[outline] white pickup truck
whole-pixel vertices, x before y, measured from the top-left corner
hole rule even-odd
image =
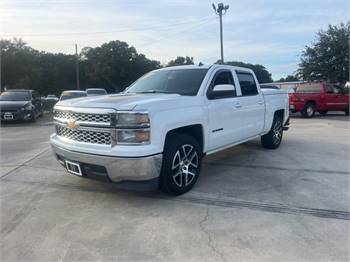
[[[271,89],[261,90],[258,82],[252,70],[244,68],[222,65],[210,66],[182,66],[165,68],[153,71],[140,78],[120,94],[72,99],[58,102],[54,109],[55,133],[51,135],[50,139],[53,150],[58,160],[70,173],[84,177],[123,184],[128,187],[141,184],[155,186],[165,192],[176,195],[185,193],[193,187],[199,177],[202,157],[261,136],[262,146],[272,149],[279,147],[284,130],[288,129],[289,119],[288,95],[284,91]]]

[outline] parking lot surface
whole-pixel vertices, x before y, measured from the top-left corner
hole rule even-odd
[[[262,148],[258,139],[204,158],[201,177],[192,191],[179,197],[167,196],[158,192],[142,192],[123,190],[112,185],[68,175],[56,161],[50,149],[48,138],[54,127],[45,118],[33,124],[25,123],[7,124],[1,126],[1,168],[0,172],[1,218],[0,245],[1,261],[84,261],[92,260],[107,261],[349,261],[350,257],[350,193],[349,158],[350,126],[349,117],[334,114],[325,117],[317,116],[313,119],[291,118],[291,129],[284,134],[284,141],[278,150],[267,150]]]

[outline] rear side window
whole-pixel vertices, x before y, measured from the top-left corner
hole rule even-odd
[[[238,71],[237,74],[238,80],[241,88],[242,96],[246,96],[257,95],[258,93],[257,86],[254,78],[252,74],[251,73],[243,72]]]

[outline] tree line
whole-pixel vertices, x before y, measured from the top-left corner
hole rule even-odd
[[[63,90],[76,89],[76,73],[75,64],[77,58],[73,55],[57,54],[35,50],[20,39],[7,40],[3,39],[0,41],[1,55],[1,87],[14,88],[37,89],[42,95],[53,94],[60,94]],[[96,87],[104,88],[110,92],[119,92],[123,90],[138,78],[149,71],[166,66],[187,65],[194,64],[194,57],[184,56],[179,56],[163,65],[158,61],[147,58],[144,54],[138,53],[136,49],[125,42],[116,40],[106,43],[94,48],[88,47],[83,48],[78,56],[80,76],[79,76],[81,89]],[[310,46],[306,46],[302,53],[299,68],[295,73],[279,80],[280,81],[311,80],[329,80],[335,82],[343,82],[349,79],[349,48],[350,22],[336,26],[329,26],[327,30],[318,32],[315,42]],[[263,65],[246,63],[237,61],[229,61],[224,64],[251,68],[255,73],[260,83],[272,82],[271,74]]]

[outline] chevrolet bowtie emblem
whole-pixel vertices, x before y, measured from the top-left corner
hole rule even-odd
[[[79,127],[79,125],[76,121],[75,119],[69,119],[67,122],[67,128],[71,129],[75,129]]]

